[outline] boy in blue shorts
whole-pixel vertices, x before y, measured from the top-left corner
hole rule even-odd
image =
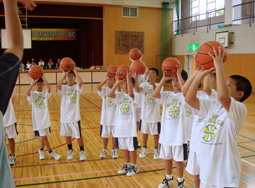
[[[38,153],[39,153],[39,157],[40,161],[45,159],[44,150],[44,146],[46,146],[48,150],[49,155],[50,155],[56,160],[60,160],[61,156],[57,154],[52,150],[47,136],[50,134],[50,127],[51,125],[49,112],[48,107],[48,100],[51,96],[51,89],[49,84],[44,76],[43,75],[41,79],[33,80],[31,84],[28,88],[26,93],[27,95],[27,99],[32,105],[32,117],[33,129],[35,133],[35,137],[41,137],[41,146]],[[32,91],[33,86],[35,86],[36,90],[37,91]],[[44,85],[46,85],[47,90],[43,90]]]
[[[220,46],[218,53],[214,49],[215,57],[210,54],[213,59],[215,69],[206,70],[202,69],[198,71],[188,91],[185,99],[187,103],[197,110],[196,115],[206,119],[203,133],[200,137],[200,181],[201,179],[200,188],[223,187],[239,187],[241,164],[241,159],[237,144],[237,139],[243,125],[247,112],[245,105],[242,102],[249,97],[252,91],[252,87],[248,79],[242,76],[236,75],[230,76],[226,82],[225,78],[223,64],[223,59],[225,52],[221,53]],[[217,97],[219,101],[204,100],[196,97],[197,90],[195,89],[206,75],[215,70],[216,68]]]

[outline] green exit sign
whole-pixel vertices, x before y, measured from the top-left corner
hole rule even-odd
[[[199,44],[189,44],[189,51],[197,51],[199,48]]]

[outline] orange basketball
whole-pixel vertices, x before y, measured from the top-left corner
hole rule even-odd
[[[129,66],[125,64],[121,65],[117,68],[117,75],[120,81],[121,80],[126,79],[126,76],[129,70]]]
[[[140,74],[144,74],[144,73],[146,69],[146,67],[143,62],[142,62],[138,60],[136,61],[134,61],[131,68],[133,71],[134,72],[138,75]]]
[[[167,77],[171,77],[176,75],[177,71],[178,60],[176,58],[172,57],[169,57],[167,58],[163,61],[161,66],[162,70],[162,71]]]
[[[208,53],[209,52],[213,55],[215,55],[213,50],[213,46],[215,49],[217,53],[219,45],[221,48],[222,54],[225,49],[221,44],[215,41],[211,41],[204,43],[199,49],[195,60],[198,67],[199,68],[205,67],[203,68],[208,69],[214,67],[213,59],[211,57]],[[225,54],[223,61],[223,63],[225,63],[227,56],[227,54]]]
[[[74,62],[71,58],[67,57],[63,58],[62,58],[60,62],[60,67],[63,71],[67,72],[73,70],[74,66],[75,68],[75,63]]]
[[[107,70],[108,77],[113,78],[115,78],[117,70],[118,67],[115,65],[110,65]]]
[[[141,51],[137,48],[132,48],[129,52],[129,57],[133,60],[139,60],[140,59],[142,55]]]
[[[29,69],[28,73],[31,78],[35,80],[36,80],[42,77],[43,73],[43,70],[41,66],[37,65],[32,65]]]

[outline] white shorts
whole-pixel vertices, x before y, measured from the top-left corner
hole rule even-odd
[[[209,185],[203,184],[201,181],[200,184],[200,188],[225,188],[223,186]]]
[[[81,138],[82,137],[81,132],[81,130],[80,121],[76,122],[70,123],[61,123],[60,128],[60,135],[63,136],[71,136],[77,139]]]
[[[141,108],[136,108],[136,122],[140,122],[141,116]]]
[[[199,155],[199,153],[192,151],[191,152],[190,150],[188,159],[187,163],[187,167],[186,168],[187,172],[191,174],[192,175],[199,175],[200,173]]]
[[[187,160],[187,153],[188,155],[187,148],[187,144],[183,144],[183,146],[173,146],[165,145],[161,144],[160,154],[159,156],[161,159],[168,160],[174,159],[174,161],[181,162]]]
[[[138,144],[137,137],[119,137],[121,138],[116,138],[116,147],[119,149],[131,151],[133,151],[137,150],[138,146]]]
[[[50,127],[47,128],[34,131],[35,135],[35,137],[47,136],[48,135],[51,133]]]
[[[113,138],[115,134],[115,126],[105,126],[101,125],[100,132],[100,136],[104,138],[108,138],[112,135]]]
[[[139,130],[144,134],[149,134],[150,131],[151,135],[156,135],[160,134],[161,125],[160,122],[154,123],[143,122],[142,120],[140,121]]]
[[[17,124],[15,123],[6,127],[4,127],[4,133],[7,137],[9,139],[15,138],[18,134],[17,128]]]

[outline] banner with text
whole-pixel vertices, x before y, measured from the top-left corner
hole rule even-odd
[[[32,29],[32,40],[37,41],[43,41],[48,40],[46,41],[53,40],[76,40],[77,33],[77,29],[48,29],[34,28],[36,29]]]

